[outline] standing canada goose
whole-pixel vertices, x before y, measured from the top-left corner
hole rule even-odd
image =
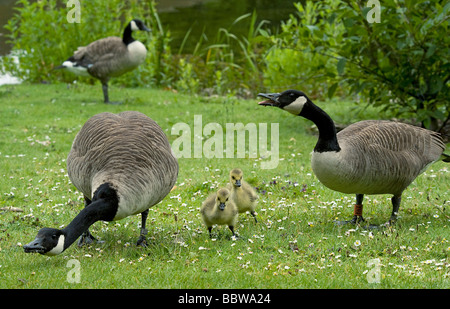
[[[331,118],[302,92],[294,90],[288,90],[281,93],[261,94],[258,95],[267,99],[258,103],[263,106],[274,106],[285,110],[295,115],[301,116],[314,122],[319,130],[319,137],[311,158],[312,169],[317,177],[326,187],[339,192],[356,194],[356,201],[353,220],[345,222],[355,223],[363,220],[362,213],[363,194],[393,194],[392,200],[393,210],[388,224],[393,223],[396,219],[400,204],[402,192],[432,163],[445,156],[447,161],[450,157],[444,154],[445,145],[439,133],[410,125],[391,121],[374,120],[362,121],[352,124],[336,134],[336,128]]]
[[[104,98],[104,102],[113,104],[115,103],[109,101],[108,90],[108,82],[110,78],[119,76],[134,69],[145,61],[147,51],[144,45],[132,37],[132,32],[140,30],[143,31],[151,31],[140,19],[134,19],[125,27],[122,38],[114,36],[104,38],[93,42],[86,46],[78,48],[71,57],[67,59],[64,63],[55,69],[64,68],[77,75],[95,77],[101,81]]]
[[[248,210],[254,218],[256,223],[257,221],[255,210],[258,197],[253,187],[243,180],[243,173],[241,169],[235,168],[230,171],[230,180],[229,187],[231,190],[231,198],[235,203],[238,209],[239,213],[244,213]]]
[[[211,194],[203,203],[201,207],[201,212],[203,220],[208,229],[211,238],[211,232],[213,224],[222,225],[227,225],[235,237],[234,228],[238,218],[238,210],[234,202],[230,198],[230,192],[227,188],[222,188],[215,193]]]
[[[67,168],[69,177],[74,186],[84,194],[86,206],[73,220],[68,226],[61,230],[52,228],[44,228],[39,231],[34,241],[24,246],[25,252],[36,252],[48,255],[57,255],[64,251],[82,234],[79,245],[92,242],[95,238],[89,233],[88,228],[97,221],[114,221],[133,215],[141,213],[142,217],[142,223],[138,245],[145,245],[147,231],[145,226],[149,208],[161,201],[172,189],[178,174],[178,163],[172,152],[170,145],[164,133],[157,123],[142,113],[131,111],[127,111],[118,114],[106,113],[100,113],[90,118],[75,137],[72,147],[67,159]]]

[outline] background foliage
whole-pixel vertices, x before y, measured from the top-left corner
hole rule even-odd
[[[3,70],[30,82],[67,82],[75,80],[74,76],[52,69],[70,56],[78,46],[109,35],[120,35],[126,23],[133,17],[143,18],[153,30],[152,35],[135,34],[148,48],[149,54],[145,64],[134,71],[114,80],[116,84],[127,86],[152,86],[176,89],[186,93],[208,95],[212,94],[251,97],[262,91],[280,91],[289,88],[302,89],[314,99],[337,96],[353,96],[361,102],[380,106],[396,117],[407,118],[435,130],[442,129],[449,119],[450,107],[448,103],[450,80],[448,21],[450,13],[450,2],[437,0],[425,1],[394,0],[381,2],[378,22],[370,23],[367,17],[374,14],[372,1],[347,1],[341,0],[307,1],[295,4],[297,12],[287,17],[278,32],[273,33],[264,21],[257,22],[256,11],[246,14],[220,29],[214,38],[207,38],[205,32],[199,37],[194,51],[184,54],[184,44],[190,37],[190,28],[186,33],[180,48],[174,52],[170,47],[171,35],[161,23],[152,1],[106,1],[95,0],[82,2],[82,23],[68,23],[66,17],[69,9],[53,0],[33,2],[20,0],[16,15],[8,22],[9,38],[14,45],[12,55],[18,57],[20,65],[10,56],[3,59]],[[245,35],[236,35],[238,27],[248,29]],[[92,84],[93,79],[82,79]]]
[[[447,34],[449,25],[450,5],[449,1],[382,1],[381,9],[378,14],[380,22],[371,22],[376,13],[375,7],[366,1],[354,1],[329,0],[317,2],[310,1],[304,6],[297,4],[298,16],[291,16],[283,28],[283,36],[276,37],[279,48],[291,49],[303,53],[321,54],[336,65],[334,70],[321,61],[309,62],[307,71],[323,77],[329,86],[327,95],[332,96],[340,85],[346,93],[359,94],[371,104],[380,105],[396,114],[419,120],[425,126],[437,130],[449,116],[450,106],[448,102],[450,75],[450,38]]]

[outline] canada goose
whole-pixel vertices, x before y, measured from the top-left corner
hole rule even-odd
[[[238,218],[238,210],[234,202],[230,198],[230,192],[227,188],[222,188],[215,193],[211,194],[203,203],[201,207],[201,212],[203,220],[208,229],[211,238],[211,232],[213,224],[222,225],[227,225],[235,237],[234,228]]]
[[[356,194],[356,201],[353,219],[345,222],[355,223],[363,220],[362,213],[362,203],[364,194],[393,194],[392,200],[393,210],[388,224],[392,224],[396,219],[400,204],[402,192],[408,187],[410,183],[432,163],[443,157],[450,158],[443,154],[445,145],[439,133],[410,125],[391,121],[374,120],[362,121],[353,124],[336,134],[336,128],[331,118],[302,92],[294,90],[288,90],[281,93],[261,94],[257,95],[268,99],[258,103],[263,106],[274,106],[285,110],[295,115],[301,116],[314,122],[319,129],[319,137],[311,158],[312,169],[317,177],[326,187],[339,192]]]
[[[253,187],[243,180],[243,173],[241,169],[235,168],[230,171],[230,180],[229,187],[231,191],[231,198],[235,203],[238,209],[239,213],[244,213],[248,210],[254,218],[256,223],[257,221],[255,210],[258,197]]]
[[[134,69],[145,61],[147,51],[144,45],[132,37],[132,32],[140,30],[143,31],[151,31],[140,19],[132,19],[124,30],[122,38],[112,36],[97,40],[84,47],[79,47],[74,53],[74,55],[69,58],[61,65],[54,69],[64,68],[77,75],[84,76],[93,76],[101,81],[104,98],[104,102],[113,104],[115,103],[109,101],[108,90],[108,82],[110,78],[119,76]]]
[[[48,255],[57,255],[64,251],[82,234],[79,244],[89,243],[94,239],[87,229],[98,220],[109,221],[119,220],[128,216],[142,213],[142,223],[138,245],[145,245],[147,231],[145,226],[149,208],[161,201],[171,190],[177,178],[178,172],[178,163],[172,152],[170,145],[164,133],[157,123],[142,113],[131,111],[127,111],[118,114],[106,113],[100,113],[90,118],[75,137],[72,147],[67,159],[68,176],[75,187],[84,194],[86,206],[72,221],[69,225],[61,230],[52,228],[44,228],[39,231],[34,241],[24,246],[25,252],[36,252]]]

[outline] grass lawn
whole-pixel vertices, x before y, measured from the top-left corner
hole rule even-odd
[[[440,162],[432,166],[413,183],[404,193],[398,221],[394,228],[369,231],[357,226],[336,226],[332,221],[350,219],[353,212],[354,196],[331,191],[319,183],[312,172],[309,159],[316,140],[311,122],[279,110],[259,107],[256,100],[245,101],[232,98],[204,98],[151,89],[126,89],[111,87],[110,96],[112,100],[124,100],[122,106],[103,105],[100,85],[17,85],[0,87],[0,208],[19,207],[23,212],[0,210],[0,288],[270,288],[450,288],[450,259],[450,165]],[[66,158],[76,134],[87,119],[95,114],[106,111],[117,113],[125,110],[135,110],[145,113],[161,126],[172,144],[181,134],[171,135],[174,124],[185,123],[194,129],[194,115],[202,115],[202,127],[210,123],[217,123],[224,129],[227,123],[266,123],[269,137],[272,123],[279,123],[279,165],[273,169],[261,169],[261,163],[269,158],[252,157],[248,151],[245,158],[179,158],[180,171],[175,189],[159,204],[150,209],[148,224],[150,245],[146,248],[135,247],[140,225],[140,215],[113,222],[96,222],[90,232],[105,243],[79,248],[74,244],[59,256],[53,257],[24,253],[22,245],[33,240],[40,227],[65,227],[83,207],[82,195],[69,181],[66,170]],[[213,228],[214,237],[210,239],[198,210],[206,195],[227,184],[229,169],[240,166],[246,180],[258,188],[260,197],[257,210],[259,222],[255,223],[249,214],[240,215],[236,231],[240,237],[232,240],[227,227]],[[376,109],[357,110],[352,102],[318,102],[337,122],[346,123],[381,116]],[[371,223],[380,224],[388,220],[391,212],[390,195],[365,196],[365,216]],[[379,259],[378,268],[371,264],[372,259]],[[204,143],[212,136],[204,136]]]

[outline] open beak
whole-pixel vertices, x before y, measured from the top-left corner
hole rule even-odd
[[[270,106],[279,107],[280,103],[279,105],[278,99],[280,95],[280,93],[260,93],[257,95],[264,98],[268,100],[265,100],[260,102],[257,104],[264,106]]]
[[[45,248],[43,247],[41,243],[42,239],[40,238],[36,238],[33,241],[23,246],[25,253],[41,253],[41,254],[45,252]]]
[[[219,208],[222,212],[225,208],[225,203],[220,203],[219,206]]]

